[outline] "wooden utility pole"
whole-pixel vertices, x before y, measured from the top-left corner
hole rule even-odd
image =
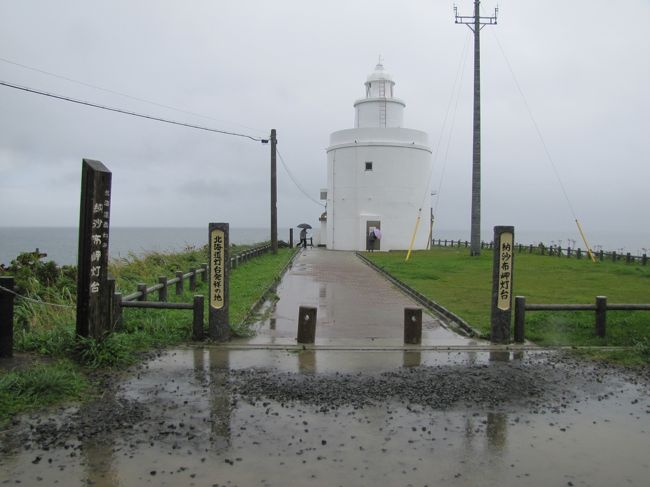
[[[471,242],[470,255],[475,256],[480,255],[480,229],[481,221],[480,217],[481,195],[481,121],[480,98],[480,31],[484,25],[495,25],[497,21],[498,6],[494,12],[494,17],[480,17],[480,0],[474,0],[474,16],[458,16],[457,7],[454,7],[455,17],[455,23],[467,25],[474,32],[474,98],[473,121],[473,151],[472,174],[472,197],[471,220]]]
[[[276,161],[277,151],[276,147],[277,143],[276,133],[276,129],[272,129],[271,132],[271,245],[273,254],[277,254],[278,246],[277,221],[277,178]]]

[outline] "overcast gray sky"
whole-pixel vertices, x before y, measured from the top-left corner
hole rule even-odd
[[[210,117],[198,117],[97,90],[0,61],[0,80],[72,97],[190,123],[266,137],[272,127],[278,129],[278,147],[294,177],[315,199],[326,184],[326,149],[330,132],[353,126],[353,101],[364,94],[363,83],[381,54],[396,83],[396,95],[406,101],[405,126],[428,131],[435,155],[432,187],[437,188],[445,168],[436,214],[440,229],[470,228],[472,77],[471,31],[453,20],[453,1],[287,0],[136,1],[0,0],[0,58]],[[521,229],[572,229],[573,217],[526,108],[530,107],[574,209],[587,231],[609,229],[650,234],[647,214],[649,209],[650,47],[647,26],[650,19],[650,3],[646,0],[607,2],[603,0],[500,1],[499,24],[482,29],[483,165],[483,228],[510,223]],[[113,171],[113,226],[203,226],[210,221],[228,221],[239,228],[269,226],[269,146],[252,141],[158,123],[71,104],[0,86],[0,226],[75,226],[78,222],[80,169],[82,157],[99,159]],[[279,225],[288,227],[302,220],[315,224],[322,209],[302,195],[279,164]],[[466,50],[458,100],[452,97],[452,89]],[[472,0],[456,0],[461,14],[472,14]],[[497,2],[484,1],[483,14],[490,15]],[[509,66],[513,69],[526,101],[515,84]]]

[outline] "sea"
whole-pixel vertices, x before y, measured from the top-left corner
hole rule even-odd
[[[78,230],[72,227],[0,227],[0,264],[8,265],[20,252],[37,250],[47,255],[46,260],[51,260],[61,265],[71,265],[77,262]],[[111,259],[119,259],[142,255],[148,252],[170,252],[179,251],[189,247],[200,247],[207,243],[207,228],[155,228],[113,227],[110,232],[109,255]],[[642,234],[626,233],[610,231],[590,232],[588,238],[592,249],[639,255],[650,253],[650,233]],[[519,231],[515,230],[516,242],[524,244],[532,244],[559,245],[563,247],[586,248],[576,231],[552,231]],[[270,240],[270,228],[230,228],[230,242],[236,244],[251,244]],[[433,239],[469,241],[469,232],[464,230],[450,229],[434,229]],[[278,228],[278,239],[289,241],[289,228]],[[492,236],[488,230],[483,230],[481,236],[484,241],[490,241]],[[314,229],[314,242],[318,241],[318,229]],[[298,230],[294,229],[294,243],[298,238]]]

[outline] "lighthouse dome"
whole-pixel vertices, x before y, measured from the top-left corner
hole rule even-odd
[[[384,70],[384,65],[380,62],[375,66],[375,70],[372,73],[368,75],[367,80],[368,83],[375,81],[382,80],[389,81],[393,82],[393,78],[388,72]]]

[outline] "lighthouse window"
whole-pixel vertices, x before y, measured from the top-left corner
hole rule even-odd
[[[373,162],[369,161],[365,162],[365,170],[368,171],[372,171],[373,169]]]

